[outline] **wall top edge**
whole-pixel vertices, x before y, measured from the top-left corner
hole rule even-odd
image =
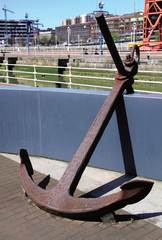
[[[21,91],[26,91],[43,92],[50,92],[61,93],[82,94],[95,95],[99,95],[108,96],[110,92],[111,91],[105,91],[87,90],[72,89],[58,88],[50,88],[40,87],[34,88],[36,87],[32,87],[24,86],[26,87],[18,86],[0,86],[0,90]],[[151,98],[162,99],[162,95],[160,94],[154,94],[140,93],[128,94],[128,95],[124,93],[124,98],[131,98],[129,97],[138,98]]]

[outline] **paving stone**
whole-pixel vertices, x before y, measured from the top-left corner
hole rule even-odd
[[[95,234],[91,236],[85,239],[89,240],[101,240],[102,239],[100,235],[99,234]]]
[[[82,232],[82,235],[86,236],[84,237],[89,237],[95,234],[96,233],[103,231],[101,230],[102,229],[98,227],[98,226],[94,226]]]
[[[138,239],[139,240],[150,240],[152,239],[148,237],[150,236],[143,236]]]
[[[64,228],[62,227],[60,228],[54,229],[48,233],[50,234],[48,235],[51,235],[51,237],[55,237],[55,238],[59,236],[60,235],[65,234]]]
[[[151,238],[149,239],[158,240],[161,238],[162,238],[162,229],[161,228],[157,228],[157,229],[151,232],[144,236]]]
[[[48,234],[53,230],[52,226],[46,226],[42,228],[40,228],[36,231],[34,233],[35,236],[39,237],[46,234],[47,233]]]
[[[116,229],[114,227],[110,226],[100,231],[100,234],[101,238],[104,238],[114,233],[115,231],[116,233]]]
[[[98,225],[98,223],[96,222],[85,222],[81,225],[86,229],[88,229],[96,225]]]
[[[80,233],[70,238],[70,240],[80,240],[87,239],[81,234],[83,233]]]
[[[35,239],[44,240],[52,239],[63,240],[80,240],[84,239],[89,240],[107,240],[105,239],[114,240],[132,240],[137,239],[146,240],[144,239],[151,240],[162,239],[162,229],[139,218],[121,209],[115,212],[118,218],[118,222],[113,223],[106,223],[95,219],[87,220],[74,220],[57,216],[46,212],[37,207],[31,200],[25,197],[22,191],[19,175],[19,164],[5,157],[0,155],[0,177],[1,182],[0,189],[1,194],[0,197],[0,239],[15,240],[23,239],[24,240],[31,240]],[[45,176],[35,171],[35,178],[38,184]],[[51,178],[50,185],[49,187],[53,187],[57,182],[56,180]],[[83,195],[82,191],[76,191],[77,196]],[[136,220],[131,223],[131,218]]]

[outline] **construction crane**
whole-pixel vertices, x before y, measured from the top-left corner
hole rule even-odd
[[[8,33],[7,20],[7,11],[11,13],[15,13],[13,11],[6,9],[6,5],[3,5],[5,6],[1,9],[4,10],[5,24],[6,31],[6,35],[5,38],[8,39]]]

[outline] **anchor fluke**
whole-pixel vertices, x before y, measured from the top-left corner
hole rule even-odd
[[[83,198],[85,197],[76,198],[71,195],[69,190],[70,186],[66,185],[66,179],[64,183],[60,187],[60,181],[56,186],[50,190],[45,190],[38,186],[34,183],[32,178],[29,176],[27,168],[25,164],[25,160],[28,155],[27,151],[23,149],[20,150],[22,162],[20,166],[20,177],[23,188],[27,196],[33,200],[38,206],[48,211],[58,215],[67,217],[75,219],[80,219],[92,217],[98,217],[117,210],[124,207],[129,204],[137,202],[141,200],[148,194],[152,187],[153,183],[147,181],[136,180],[124,183],[120,188],[122,189],[115,193],[97,198]]]
[[[29,157],[28,153],[26,149],[20,149],[19,154],[21,161],[22,164],[25,164],[27,171],[30,177],[34,174],[33,168],[30,160]]]
[[[129,204],[133,204],[140,201],[146,197],[148,195],[152,188],[154,183],[150,181],[140,180],[132,180],[134,181],[130,181],[125,183],[120,186],[120,188],[124,191],[134,191],[132,190],[136,191],[138,189],[140,190],[129,200]]]

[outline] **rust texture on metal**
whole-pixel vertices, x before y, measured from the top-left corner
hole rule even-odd
[[[20,177],[22,185],[27,195],[39,206],[58,215],[79,219],[89,217],[100,216],[109,212],[112,212],[129,204],[137,202],[144,198],[151,190],[153,182],[136,180],[127,182],[122,185],[119,192],[97,198],[86,198],[82,197],[78,198],[72,197],[81,177],[104,131],[125,89],[127,89],[128,94],[133,92],[132,83],[133,85],[133,76],[138,72],[139,50],[137,46],[132,50],[131,54],[127,56],[124,65],[123,64],[113,41],[105,20],[103,15],[99,13],[95,16],[100,27],[107,44],[118,70],[115,79],[115,83],[113,88],[104,103],[79,147],[64,173],[57,185],[53,188],[49,190],[45,190],[39,187],[33,182],[32,177],[33,172],[27,151],[25,149],[21,149],[19,153],[21,161],[20,170]],[[134,52],[136,52],[136,60],[134,57]]]

